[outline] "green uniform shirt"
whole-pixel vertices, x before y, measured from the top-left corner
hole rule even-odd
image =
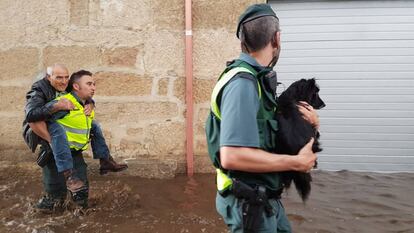
[[[270,125],[269,120],[258,120],[258,112],[260,108],[260,100],[258,92],[257,81],[251,74],[243,73],[239,73],[233,77],[224,88],[220,100],[219,98],[221,116],[220,127],[220,147],[225,146],[237,146],[244,147],[263,148],[265,141],[272,140],[268,138],[266,139],[260,137],[260,131],[264,129],[264,126],[259,126],[258,122],[263,124]],[[278,174],[274,172],[268,173],[251,173],[239,171],[229,171],[230,177],[238,178],[247,183],[265,185],[269,188],[274,189],[280,188],[280,184],[278,178]],[[247,54],[242,53],[239,58],[253,67],[256,71],[260,72],[264,68],[257,63],[256,60]],[[266,130],[272,130],[267,125]],[[262,132],[262,137],[267,134]],[[276,124],[276,120],[272,120]]]
[[[220,109],[222,116],[220,138],[220,146],[234,146],[251,147],[260,148],[260,143],[256,118],[260,103],[257,86],[257,81],[251,75],[243,73],[238,73],[224,88],[221,98]],[[257,70],[260,70],[261,66],[249,54],[242,53],[239,58],[247,63]]]

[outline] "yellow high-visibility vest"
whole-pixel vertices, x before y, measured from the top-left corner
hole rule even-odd
[[[90,116],[86,116],[84,112],[84,108],[72,94],[68,92],[68,94],[61,96],[57,97],[56,100],[63,98],[67,99],[73,103],[76,109],[70,111],[67,115],[62,118],[57,120],[57,121],[65,130],[70,148],[74,150],[86,150],[88,147],[90,135],[90,131],[92,123],[94,116],[94,111],[91,112]]]
[[[215,86],[212,92],[210,106],[212,112],[217,118],[221,120],[221,113],[217,102],[217,98],[220,92],[227,83],[237,74],[242,72],[247,73],[254,75],[252,71],[244,67],[235,67],[227,72],[222,74]],[[216,168],[216,181],[217,189],[220,193],[224,193],[231,188],[232,184],[232,180],[228,177],[226,173],[219,168]],[[259,83],[257,82],[259,98],[261,98],[261,88]]]
[[[236,74],[244,72],[244,73],[248,73],[254,75],[253,72],[246,68],[242,67],[236,67],[223,74],[220,77],[213,90],[211,96],[210,106],[211,110],[216,117],[221,120],[221,113],[217,102],[217,98],[220,92],[223,88]],[[261,88],[259,82],[257,82],[259,98],[261,98]]]

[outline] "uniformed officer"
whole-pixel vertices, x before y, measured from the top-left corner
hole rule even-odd
[[[216,208],[232,232],[291,232],[291,228],[280,199],[283,188],[279,176],[279,172],[291,170],[295,171],[308,172],[315,165],[316,157],[311,148],[313,139],[299,151],[298,155],[294,156],[272,153],[276,147],[275,135],[278,127],[275,116],[277,105],[274,97],[275,91],[274,79],[276,74],[273,69],[279,57],[281,46],[280,37],[279,20],[272,8],[267,4],[256,4],[247,8],[245,12],[240,16],[237,29],[237,36],[240,40],[242,53],[239,58],[229,63],[214,88],[211,99],[211,110],[206,123],[206,131],[209,154],[217,170],[217,187]],[[311,124],[318,126],[319,121],[315,112],[300,106],[300,110],[304,116]]]

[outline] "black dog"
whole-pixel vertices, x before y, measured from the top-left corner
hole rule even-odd
[[[277,117],[279,128],[276,138],[277,145],[276,152],[282,154],[297,155],[301,148],[309,142],[312,137],[315,139],[312,148],[314,153],[322,151],[318,142],[319,136],[317,129],[304,119],[298,108],[299,101],[304,101],[311,105],[315,109],[320,109],[326,106],[325,104],[319,96],[319,88],[314,79],[302,79],[290,85],[278,98],[278,110]],[[306,201],[310,193],[311,187],[310,183],[312,180],[310,173],[288,171],[281,174],[283,186],[288,189],[293,181],[297,190],[303,201]]]

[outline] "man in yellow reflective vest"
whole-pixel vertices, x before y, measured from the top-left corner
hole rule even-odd
[[[69,93],[57,97],[54,101],[58,101],[65,99],[68,105],[67,110],[59,111],[52,115],[56,122],[50,122],[49,130],[52,137],[54,137],[53,143],[68,142],[70,148],[63,148],[57,152],[56,157],[60,158],[58,162],[59,166],[67,168],[63,172],[66,183],[66,187],[70,192],[74,201],[85,208],[87,205],[88,191],[87,166],[82,156],[82,151],[88,148],[89,140],[90,142],[92,124],[94,117],[94,112],[93,108],[90,112],[85,112],[85,105],[90,102],[95,92],[95,83],[91,72],[82,70],[72,74],[69,81],[68,88]],[[64,130],[64,134],[53,132],[53,128],[58,132],[62,132],[62,127]]]
[[[63,173],[66,173],[68,179],[73,181],[70,175],[74,166],[73,163],[77,161],[72,159],[72,154],[67,140],[66,133],[62,126],[55,121],[56,117],[61,117],[74,108],[74,104],[66,98],[54,99],[67,93],[68,89],[69,76],[67,68],[61,64],[55,64],[47,68],[46,76],[33,84],[30,90],[26,95],[25,118],[23,124],[23,136],[26,143],[34,153],[39,143],[41,145],[37,163],[42,167],[44,188],[46,195],[42,197],[35,206],[36,210],[47,213],[52,212],[56,206],[60,206],[66,197],[67,190],[75,190],[86,186],[81,182],[66,182]],[[100,163],[100,173],[104,174],[108,172],[116,172],[127,169],[127,165],[116,163],[112,157],[98,122],[94,120],[92,123],[90,132],[92,149],[94,159],[99,159]],[[90,115],[93,109],[94,104],[92,100],[88,100],[86,105],[83,106],[86,115]],[[86,71],[80,71],[73,74],[72,77],[86,75],[91,76],[92,74]],[[72,83],[70,88],[72,91]]]
[[[71,192],[73,200],[78,204],[84,207],[87,207],[88,190],[87,167],[81,152],[87,149],[90,140],[92,124],[94,117],[94,110],[85,113],[84,107],[90,102],[95,92],[95,83],[91,72],[82,70],[72,74],[69,81],[68,88],[69,93],[56,97],[55,102],[65,98],[70,110],[58,111],[52,116],[56,121],[49,124],[59,124],[52,127],[49,126],[49,130],[60,127],[64,129],[65,135],[57,135],[53,132],[49,133],[55,138],[54,143],[61,143],[58,141],[67,141],[71,150],[67,148],[57,152],[58,154],[60,165],[66,168],[63,172],[65,179],[67,189]],[[62,132],[61,129],[57,132]]]

